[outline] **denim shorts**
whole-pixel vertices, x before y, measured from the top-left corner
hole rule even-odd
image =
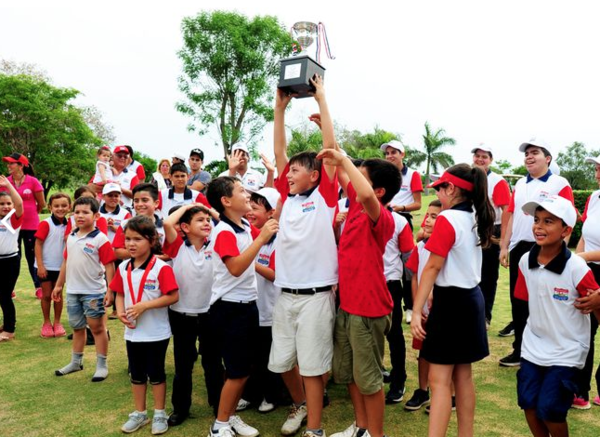
[[[69,324],[73,329],[83,329],[86,325],[86,318],[97,319],[101,318],[105,313],[105,309],[103,304],[105,293],[87,294],[73,294],[67,293],[67,309]]]

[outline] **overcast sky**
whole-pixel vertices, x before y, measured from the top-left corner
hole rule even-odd
[[[174,109],[175,103],[183,97],[176,87],[181,65],[175,53],[181,48],[180,20],[218,4],[221,10],[234,10],[249,15],[276,15],[286,27],[303,20],[325,23],[335,61],[324,60],[328,98],[334,120],[349,128],[367,131],[377,126],[403,135],[403,141],[413,147],[421,147],[425,120],[435,128],[442,127],[458,144],[450,150],[457,162],[470,160],[470,148],[482,142],[495,148],[495,158],[521,163],[518,145],[533,136],[543,137],[558,151],[579,140],[591,148],[600,148],[599,34],[598,15],[593,1],[435,1],[307,2],[222,0],[215,2],[181,0],[167,2],[108,0],[102,2],[23,0],[0,4],[0,58],[36,64],[46,70],[56,85],[76,88],[85,95],[78,102],[98,107],[117,135],[117,143],[127,143],[157,159],[170,156],[172,150],[184,153],[199,145],[206,151],[206,162],[222,156],[216,135],[201,138],[186,131],[189,120]],[[313,99],[296,100],[287,118],[294,127],[317,108]],[[272,126],[266,126],[261,148],[271,154]]]

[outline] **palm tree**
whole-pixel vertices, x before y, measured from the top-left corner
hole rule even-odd
[[[431,182],[430,177],[430,169],[437,173],[440,166],[446,168],[454,164],[454,160],[451,155],[440,150],[445,146],[455,145],[455,141],[453,138],[445,136],[445,130],[441,128],[437,130],[433,133],[431,128],[428,122],[425,122],[425,133],[423,136],[426,159],[426,182],[427,186]],[[428,189],[425,193],[428,194]]]

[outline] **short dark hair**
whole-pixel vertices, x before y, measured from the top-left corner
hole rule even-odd
[[[232,195],[235,184],[240,182],[239,178],[228,176],[222,176],[215,179],[213,179],[208,185],[206,196],[209,204],[220,213],[224,212],[224,207],[221,200],[222,197],[231,197]]]
[[[442,205],[440,200],[439,199],[435,199],[431,201],[428,206],[442,208]]]
[[[255,192],[253,192],[252,191],[250,200],[255,203],[264,206],[266,211],[268,212],[272,210],[273,209],[266,198],[263,196]]]
[[[289,161],[289,165],[296,164],[300,165],[306,168],[309,172],[315,170],[321,173],[322,165],[322,161],[319,159],[317,159],[317,152],[306,151],[305,152],[301,152],[291,157]]]
[[[199,205],[190,208],[183,213],[178,222],[180,225],[184,223],[189,224],[190,224],[194,216],[199,213],[203,213],[210,216],[210,212],[209,211],[206,207]]]
[[[91,193],[95,198],[96,196],[96,192],[91,187],[87,185],[83,185],[76,189],[74,193],[74,199],[76,200],[81,197],[84,193]]]
[[[144,191],[144,192],[148,192],[154,201],[157,201],[159,195],[158,188],[154,185],[150,183],[143,183],[136,185],[132,190],[132,197],[134,197],[136,193]]]
[[[385,188],[385,194],[380,198],[381,203],[385,205],[390,202],[400,189],[402,181],[402,176],[399,170],[396,166],[385,160],[377,158],[363,160],[360,166],[366,169],[372,184],[373,189],[381,188]]]
[[[64,198],[68,200],[69,206],[71,205],[72,201],[69,195],[63,192],[58,192],[51,195],[48,200],[48,205],[51,206],[53,201],[59,199]]]
[[[172,175],[176,172],[183,172],[187,174],[189,173],[188,170],[188,169],[185,164],[181,163],[175,163],[177,164],[173,164],[170,169],[170,174]]]
[[[74,211],[76,207],[80,205],[89,205],[92,212],[93,214],[98,213],[99,209],[99,205],[98,201],[94,198],[86,197],[80,197],[75,200],[75,201],[73,205],[73,209]]]

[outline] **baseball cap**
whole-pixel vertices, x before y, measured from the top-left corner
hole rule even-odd
[[[475,153],[477,150],[481,150],[488,153],[493,156],[493,149],[489,146],[482,143],[472,149],[471,152],[471,153]]]
[[[232,154],[237,150],[241,150],[245,152],[245,153],[249,155],[249,152],[247,146],[244,144],[236,143],[238,144],[233,145],[231,149],[231,154]]]
[[[557,217],[563,220],[568,226],[573,227],[575,226],[577,219],[577,213],[572,203],[568,200],[559,196],[548,196],[540,202],[534,201],[528,202],[522,206],[522,211],[529,215],[534,216],[537,208],[540,207]]]
[[[533,146],[542,148],[548,151],[549,155],[553,157],[553,151],[551,146],[545,141],[539,138],[534,137],[527,142],[522,143],[519,147],[519,151],[521,152],[525,152],[528,147]]]
[[[399,152],[404,153],[405,151],[404,145],[399,141],[395,140],[391,140],[391,141],[385,143],[380,146],[380,150],[384,152],[385,152],[388,147],[391,147],[395,149],[401,151]]]
[[[260,189],[255,193],[265,198],[269,204],[272,209],[275,209],[280,198],[280,194],[279,193],[276,189],[270,187],[266,187]]]
[[[204,160],[204,155],[203,151],[199,148],[195,148],[190,151],[190,158],[192,155],[196,155],[202,160]]]
[[[473,191],[474,187],[473,183],[460,178],[446,171],[439,177],[439,178],[427,186],[427,188],[434,188],[442,184],[447,183],[451,183],[454,185],[467,191]]]
[[[172,155],[172,158],[176,158],[182,161],[185,161],[186,159],[184,155],[178,152],[174,152]]]
[[[108,184],[104,185],[102,192],[103,195],[106,194],[113,192],[117,192],[122,193],[122,191],[120,185],[115,183],[106,183]]]
[[[586,163],[592,163],[598,165],[600,165],[600,155],[596,157],[587,157],[585,160]]]
[[[130,154],[128,147],[124,145],[118,145],[120,146],[116,146],[113,151],[113,154],[122,153]]]
[[[11,163],[20,163],[25,166],[29,166],[29,161],[26,156],[23,155],[15,152],[8,156],[2,158],[3,161]]]

